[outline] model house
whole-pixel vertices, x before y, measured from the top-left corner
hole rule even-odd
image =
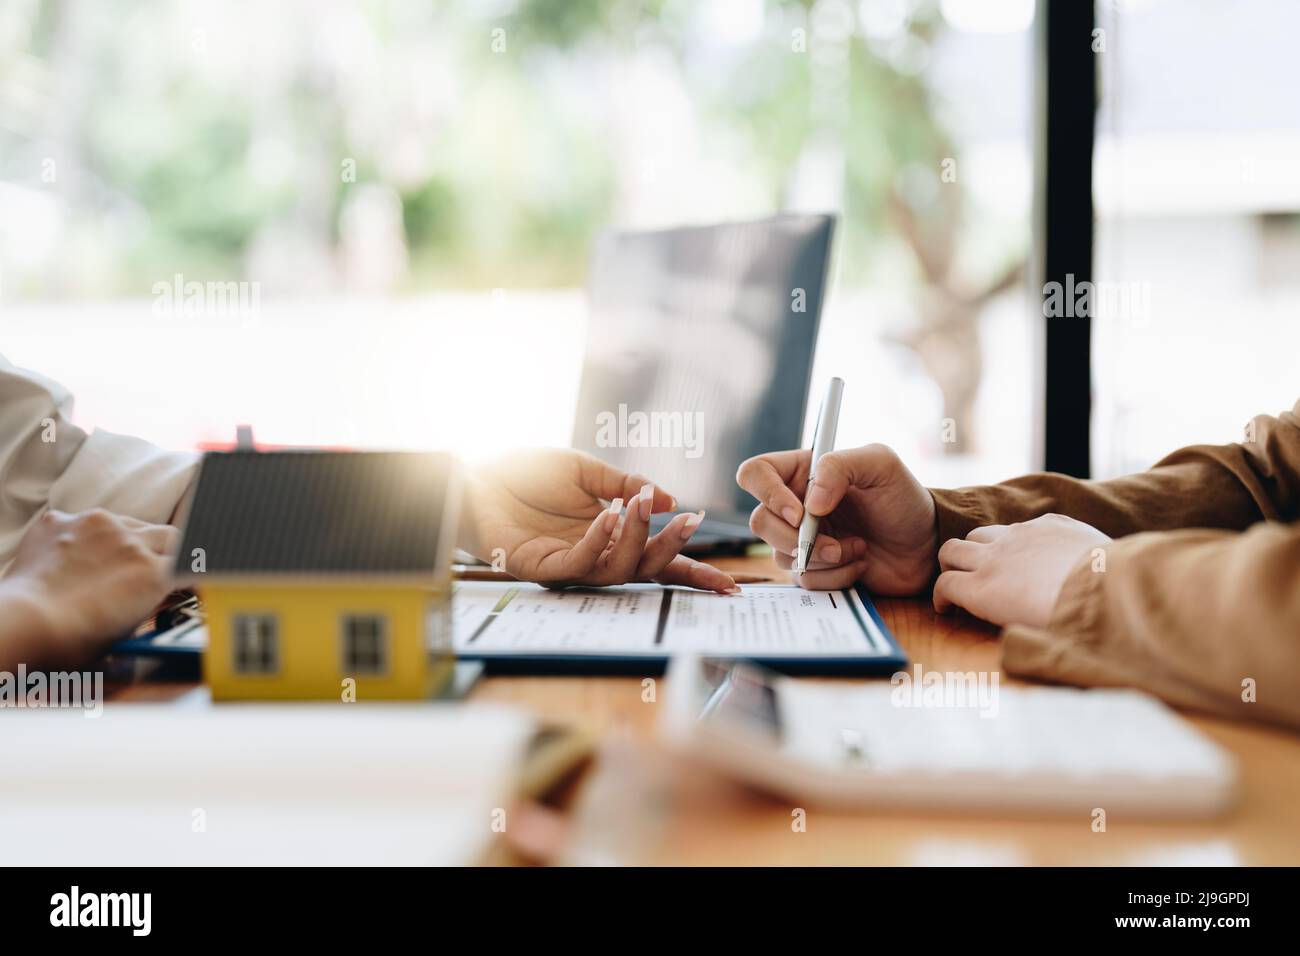
[[[450,675],[450,563],[457,509],[454,473],[449,455],[398,452],[239,451],[207,454],[202,462],[177,561],[177,574],[201,593],[209,634],[203,672],[214,699],[334,699],[338,700],[417,699],[432,695]]]

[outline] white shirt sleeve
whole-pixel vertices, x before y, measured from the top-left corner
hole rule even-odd
[[[172,516],[194,477],[197,455],[165,451],[137,438],[96,430],[89,434],[71,422],[73,398],[65,388],[37,374],[15,367],[0,355],[0,568],[9,564],[25,531],[48,508],[75,513],[96,507],[156,523],[166,523]]]

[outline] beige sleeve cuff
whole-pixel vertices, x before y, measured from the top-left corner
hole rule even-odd
[[[1155,535],[1145,534],[1118,541],[1107,547],[1109,572],[1094,572],[1090,555],[1081,561],[1067,579],[1046,629],[1013,624],[1004,630],[1002,665],[1008,675],[1082,687],[1127,687],[1145,690],[1175,705],[1241,719],[1270,719],[1291,724],[1287,715],[1244,709],[1240,700],[1214,692],[1209,684],[1189,679],[1189,674],[1209,666],[1197,641],[1185,640],[1183,654],[1170,658],[1168,646],[1143,634],[1139,622],[1150,614],[1134,597],[1132,586],[1119,585],[1112,594],[1106,594],[1113,575],[1126,573],[1114,567],[1122,561],[1124,553],[1139,550]]]
[[[1106,680],[1106,661],[1097,659],[1096,647],[1101,631],[1101,575],[1092,571],[1091,558],[1087,557],[1076,566],[1067,579],[1046,629],[1011,624],[1003,632],[1003,667],[1009,674],[1053,681],[1089,685],[1103,684],[1122,685],[1122,680]]]
[[[195,475],[198,459],[196,454],[166,451],[137,438],[96,430],[86,438],[67,467],[50,486],[49,503],[51,508],[67,512],[78,512],[97,507],[153,523],[166,523],[171,519]]]

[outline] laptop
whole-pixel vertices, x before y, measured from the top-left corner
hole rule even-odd
[[[734,481],[739,464],[758,453],[800,446],[835,221],[831,214],[784,214],[756,221],[601,235],[593,249],[588,282],[589,325],[572,444],[621,469],[650,477],[677,497],[680,510],[705,510],[706,517],[687,550],[694,552],[740,549],[755,540],[747,521],[755,502]],[[669,518],[657,515],[656,531]]]

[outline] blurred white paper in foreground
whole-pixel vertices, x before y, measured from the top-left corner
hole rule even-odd
[[[11,864],[66,865],[286,865],[469,864],[487,849],[508,798],[533,723],[521,713],[498,707],[321,704],[278,706],[234,706],[197,710],[145,705],[108,706],[100,719],[88,719],[79,711],[36,710],[6,714],[0,745],[0,765],[10,768],[0,801],[0,841]]]

